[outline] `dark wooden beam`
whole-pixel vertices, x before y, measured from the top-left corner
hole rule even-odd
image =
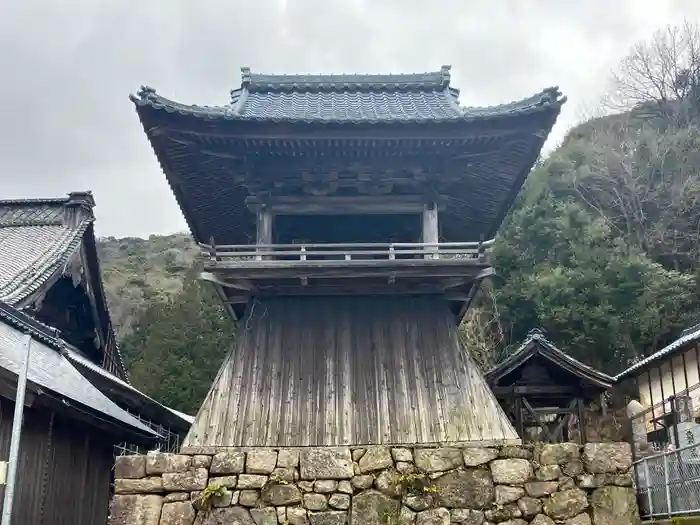
[[[422,195],[386,195],[384,196],[327,196],[323,197],[311,196],[271,196],[267,197],[251,196],[246,199],[246,205],[252,212],[257,212],[263,207],[267,207],[273,214],[282,215],[332,215],[355,214],[417,214],[422,213],[425,199]]]
[[[577,389],[570,386],[546,385],[521,385],[517,386],[498,386],[493,389],[496,396],[521,395],[551,395],[560,396],[573,395],[577,393]]]

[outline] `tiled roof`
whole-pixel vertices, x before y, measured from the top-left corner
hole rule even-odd
[[[618,381],[630,375],[636,371],[641,371],[645,369],[651,364],[660,360],[667,356],[674,354],[678,350],[693,342],[700,341],[700,325],[696,325],[683,331],[681,337],[671,343],[657,352],[641,360],[616,376],[615,379]]]
[[[15,305],[40,288],[53,276],[63,268],[80,247],[84,233],[94,219],[90,212],[79,224],[68,226],[63,224],[65,198],[63,201],[0,201],[0,300]]]
[[[62,353],[65,349],[65,343],[57,338],[52,338],[48,326],[42,334],[32,318],[8,305],[0,302],[0,367],[14,374],[19,374],[23,361],[23,353],[22,337],[23,333],[29,333],[32,337],[28,375],[28,380],[39,388],[43,389],[68,401],[70,406],[74,403],[97,412],[121,426],[127,426],[133,431],[154,438],[159,436],[131,415],[119,407],[104,395],[73,367],[70,362]]]
[[[70,261],[79,251],[88,232],[92,241],[86,245],[89,249],[94,243],[92,228],[95,218],[92,211],[94,200],[89,192],[75,192],[64,198],[8,200],[0,200],[0,301],[20,308],[48,283],[68,270]],[[96,282],[92,285],[103,310],[101,314],[104,335],[107,340],[114,339],[111,323],[104,298],[103,284],[99,272],[99,264],[95,271]],[[120,351],[116,348],[117,359],[121,368],[125,370]],[[69,208],[75,211],[72,221],[68,218]],[[93,259],[98,260],[95,252]]]
[[[491,381],[507,374],[519,367],[535,355],[540,355],[569,372],[602,388],[609,389],[614,383],[616,379],[573,358],[558,348],[548,340],[539,329],[532,329],[522,344],[515,352],[499,363],[486,374],[487,381]]]
[[[413,74],[295,75],[255,74],[243,67],[241,87],[232,91],[230,104],[222,106],[202,106],[181,104],[160,96],[151,87],[142,87],[132,99],[137,106],[147,106],[209,119],[216,118],[235,120],[285,122],[332,122],[359,123],[452,121],[496,118],[529,113],[546,108],[557,108],[566,101],[556,87],[549,88],[529,98],[503,105],[483,108],[460,108],[458,97],[459,91],[449,86],[450,78],[450,66],[445,66],[438,72]]]

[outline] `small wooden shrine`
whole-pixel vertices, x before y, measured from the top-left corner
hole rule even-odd
[[[486,379],[523,440],[536,440],[554,443],[570,441],[569,431],[573,425],[582,441],[586,441],[584,409],[586,403],[599,400],[602,393],[610,389],[614,382],[613,378],[588,366],[569,356],[548,341],[540,330],[534,328],[518,349],[486,374]]]
[[[492,273],[488,253],[492,240],[556,120],[564,100],[554,87],[521,101],[490,108],[463,108],[458,103],[458,90],[450,86],[450,67],[431,73],[390,75],[266,75],[243,68],[241,87],[233,90],[228,105],[196,106],[173,102],[144,87],[132,98],[145,131],[194,236],[206,256],[203,278],[213,283],[231,315],[241,321],[241,329],[184,443],[187,450],[239,446],[326,446],[355,444],[462,443],[495,444],[520,440],[460,341],[456,328],[481,280]]]

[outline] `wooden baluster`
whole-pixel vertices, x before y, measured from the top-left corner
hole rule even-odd
[[[391,260],[395,260],[395,250],[394,245],[392,242],[389,247],[389,259]]]
[[[303,243],[301,246],[301,251],[300,260],[305,261],[307,260],[306,251],[306,247]]]

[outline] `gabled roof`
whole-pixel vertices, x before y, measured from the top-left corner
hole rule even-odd
[[[450,66],[443,66],[439,72],[400,74],[321,74],[317,75],[255,74],[246,67],[242,68],[241,88],[232,90],[230,103],[223,106],[202,106],[181,104],[160,96],[151,87],[142,87],[132,100],[137,106],[147,106],[209,119],[216,118],[240,120],[284,122],[367,123],[396,122],[431,122],[497,118],[542,111],[557,111],[565,101],[556,87],[549,88],[531,97],[504,105],[482,108],[461,108],[458,101],[459,90],[450,87]]]
[[[602,389],[610,389],[615,382],[614,378],[608,375],[580,362],[559,349],[549,341],[545,337],[539,329],[533,329],[519,348],[507,358],[499,363],[485,375],[487,381],[491,384],[520,367],[535,356],[540,356],[554,365],[574,375],[583,381]]]
[[[60,278],[72,272],[71,263],[77,260],[84,247],[87,278],[91,280],[90,287],[93,294],[103,340],[105,355],[116,359],[115,368],[126,378],[125,367],[117,345],[106,302],[95,243],[93,207],[95,203],[90,192],[74,192],[63,198],[41,199],[0,200],[0,301],[21,309],[28,306],[44,293]]]
[[[700,342],[700,323],[683,330],[679,338],[657,352],[645,358],[634,364],[616,376],[614,380],[619,381],[631,375],[635,372],[641,372],[647,369],[654,363],[661,360],[666,357],[670,357],[678,351],[695,342]]]
[[[158,438],[159,435],[115,404],[90,383],[70,362],[66,357],[67,345],[57,335],[54,329],[44,325],[35,319],[6,303],[0,302],[0,376],[11,381],[19,374],[24,358],[22,340],[23,334],[31,335],[32,341],[28,373],[29,389],[35,391],[41,390],[43,394],[62,403],[69,411],[74,410],[81,418],[86,416],[99,426],[106,422],[112,427],[147,440]]]

